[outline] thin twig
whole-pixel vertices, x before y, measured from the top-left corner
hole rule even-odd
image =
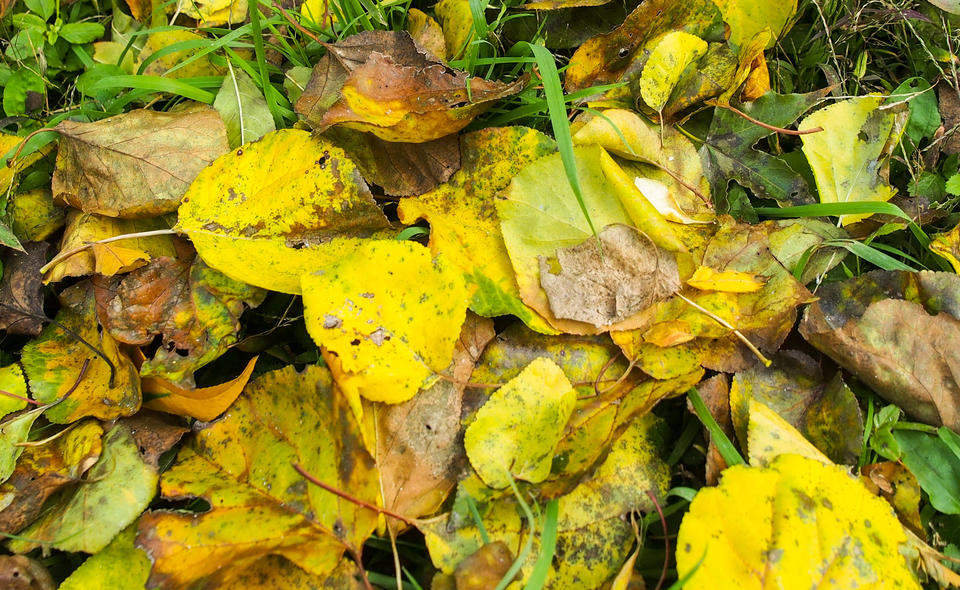
[[[704,308],[698,304],[677,292],[678,297],[702,313],[713,319],[734,333],[736,337],[742,341],[758,358],[765,366],[769,367],[773,363],[764,356],[762,352],[737,329],[723,318]]]
[[[54,441],[73,429],[80,422],[74,422],[48,438],[34,441],[15,443],[15,446],[20,447],[39,447]]]
[[[172,229],[160,229],[119,235],[87,243],[63,252],[61,252],[39,270],[40,274],[44,274],[50,270],[53,266],[66,259],[95,245],[104,244],[127,239],[132,239],[164,235],[177,235],[176,231]]]
[[[741,117],[752,123],[769,130],[786,135],[799,136],[821,132],[825,129],[818,127],[806,130],[793,130],[777,127],[763,122],[755,118],[735,107],[732,105],[711,101],[707,104],[729,110]]]
[[[304,27],[290,16],[279,3],[272,4],[272,6],[280,11],[283,17],[298,30],[319,44],[323,44],[323,42],[315,35]]]
[[[417,521],[404,516],[351,495],[343,491],[333,487],[321,481],[307,472],[302,466],[297,463],[293,463],[294,469],[301,475],[311,483],[352,503],[357,505],[391,517],[401,521],[410,526],[415,526]]]
[[[56,129],[48,128],[41,128],[27,135],[20,143],[16,151],[10,159],[6,162],[7,167],[14,168],[22,150],[30,139],[36,135],[43,132],[51,132],[58,133]]]
[[[669,557],[671,548],[669,536],[667,536],[667,523],[661,507],[655,495],[649,489],[645,492],[651,500],[657,513],[658,513],[664,533],[665,550],[664,561],[661,575],[654,590],[660,590],[665,582],[669,564]]]
[[[0,395],[20,400],[33,405],[40,405],[41,402],[31,399],[27,397],[23,396],[4,390],[0,389]]]

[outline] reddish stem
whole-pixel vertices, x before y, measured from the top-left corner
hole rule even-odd
[[[404,516],[351,495],[343,491],[333,487],[321,481],[307,472],[300,464],[294,462],[293,466],[295,470],[311,483],[352,503],[391,517],[401,521],[410,526],[416,526],[416,521]]]
[[[649,489],[645,492],[651,500],[660,518],[661,524],[664,532],[665,554],[661,575],[654,590],[661,590],[666,578],[669,564],[669,559],[671,547],[669,536],[667,536],[667,525],[664,513],[655,495]]]
[[[24,396],[19,395],[5,390],[0,390],[0,395],[20,400],[33,405],[40,405],[40,402],[37,401]]]
[[[726,109],[731,111],[754,124],[775,132],[787,135],[799,136],[816,133],[823,131],[823,127],[818,127],[802,131],[798,130],[793,130],[777,127],[763,122],[753,117],[731,105],[712,102],[708,103],[713,106]]]

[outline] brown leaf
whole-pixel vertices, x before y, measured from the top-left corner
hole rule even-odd
[[[559,318],[588,322],[600,328],[621,321],[678,291],[681,285],[675,257],[632,228],[615,223],[599,232],[600,246],[593,237],[573,247],[556,249],[559,272],[554,271],[552,262],[540,256],[540,284],[547,295],[553,314]]]
[[[158,467],[160,456],[175,445],[189,429],[185,427],[182,419],[166,414],[144,410],[134,416],[119,420],[129,428],[135,442],[144,461],[154,467]]]
[[[407,13],[406,31],[410,34],[415,43],[419,45],[439,59],[444,60],[448,59],[446,45],[443,31],[437,21],[432,18],[422,11],[412,7]]]
[[[309,82],[296,105],[296,110],[318,131],[323,131],[333,125],[344,124],[352,128],[371,132],[386,141],[420,143],[430,141],[459,131],[475,116],[487,109],[494,100],[516,93],[524,86],[524,79],[508,84],[470,77],[464,72],[450,68],[416,44],[407,32],[367,31],[349,37],[336,44],[325,44],[328,51],[315,66]]]
[[[734,430],[731,418],[729,392],[729,380],[726,374],[720,373],[703,381],[696,387],[708,410],[730,440],[734,440]],[[706,457],[706,470],[705,477],[707,485],[716,485],[720,475],[727,465],[714,440],[710,436]],[[688,407],[692,407],[688,400]]]
[[[960,353],[956,345],[960,340],[960,276],[943,272],[874,271],[853,279],[822,286],[818,293],[820,299],[808,308],[800,325],[800,332],[810,343],[860,379],[887,400],[898,405],[915,418],[928,423],[960,430]]]
[[[158,112],[147,110],[136,110],[92,123],[63,121],[56,128],[61,138],[52,185],[55,199],[86,212],[124,218],[147,217],[175,211],[189,184],[200,171],[229,149],[225,126],[216,110],[201,106],[174,112]]]
[[[496,587],[513,563],[514,557],[508,546],[502,541],[495,541],[486,544],[458,564],[453,574],[457,590],[485,590],[492,587]]]
[[[387,195],[408,196],[423,194],[449,179],[451,175],[459,169],[461,161],[460,144],[456,135],[451,135],[428,142],[418,143],[398,143],[385,141],[372,134],[358,131],[344,127],[335,127],[325,131],[324,136],[346,151],[353,162],[357,165],[366,181],[371,184],[379,185]]]
[[[35,336],[40,333],[43,323],[37,318],[31,316],[44,316],[43,308],[42,277],[39,270],[45,263],[49,242],[31,242],[24,244],[24,253],[7,248],[2,265],[2,280],[0,280],[0,300],[4,305],[0,307],[0,330],[6,330],[8,334],[17,334]],[[30,316],[10,308],[29,312]]]
[[[464,387],[488,342],[494,337],[493,321],[468,313],[448,373],[457,383],[443,379],[404,403],[394,405],[380,404],[376,406],[378,430],[377,445],[377,465],[380,472],[382,494],[385,508],[411,518],[415,518],[433,513],[439,507],[455,484],[465,457],[462,445],[461,409]]]
[[[940,150],[947,154],[951,154],[960,153],[960,117],[960,97],[955,89],[948,84],[944,83],[939,85],[938,89],[939,107],[944,127],[944,131],[948,134],[945,140],[941,142]]]
[[[56,583],[48,571],[40,562],[21,555],[2,555],[0,559],[0,586],[6,590],[52,590],[56,589]]]
[[[149,0],[125,0],[126,3],[132,15],[137,21],[144,22],[151,16],[152,8],[152,2]]]

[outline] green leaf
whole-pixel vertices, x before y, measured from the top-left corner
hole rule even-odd
[[[942,433],[940,438],[921,432],[910,430],[896,430],[892,433],[902,449],[901,460],[916,477],[922,489],[929,495],[931,503],[936,510],[948,514],[960,514],[960,458],[945,442]],[[955,433],[951,439],[956,437]]]
[[[48,20],[54,13],[56,9],[56,0],[24,0],[24,3],[30,11],[42,17],[44,21]]]
[[[134,545],[137,527],[132,525],[116,536],[107,547],[86,560],[62,583],[59,590],[85,590],[109,588],[113,590],[143,590],[148,579],[151,563],[145,552]]]
[[[917,145],[922,139],[932,137],[941,124],[936,95],[927,81],[919,77],[914,77],[903,81],[890,95],[887,100],[887,104],[904,101],[908,101],[910,116],[904,133]]]
[[[82,44],[92,42],[102,37],[105,32],[103,26],[98,23],[86,22],[78,23],[67,23],[60,29],[59,33],[62,38],[73,44]]]
[[[24,251],[24,249],[17,237],[7,225],[2,221],[0,221],[0,245],[15,249],[15,250]]]
[[[960,174],[954,174],[948,178],[946,182],[945,187],[946,192],[952,195],[956,196],[960,196]]]
[[[242,70],[230,67],[228,75],[224,77],[224,82],[213,103],[214,108],[219,112],[226,125],[230,148],[235,148],[243,144],[259,139],[276,128],[274,120],[263,94],[250,77]]]
[[[34,14],[26,13],[19,13],[13,15],[11,19],[14,27],[19,30],[29,30],[41,33],[46,32],[47,26],[45,20]]]
[[[3,93],[3,109],[7,116],[26,115],[28,111],[28,103],[34,102],[33,95],[45,95],[46,91],[43,79],[30,69],[23,68],[13,73],[8,81]],[[30,107],[36,106],[30,103]]]

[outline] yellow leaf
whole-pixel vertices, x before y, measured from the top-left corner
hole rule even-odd
[[[407,22],[405,28],[410,34],[414,41],[439,59],[444,60],[448,58],[444,32],[438,22],[422,11],[412,7],[407,12]],[[434,7],[435,12],[439,13],[441,2]]]
[[[688,285],[703,291],[718,291],[734,293],[750,293],[763,289],[764,281],[758,280],[754,274],[732,270],[718,271],[706,266],[700,266],[687,281]]]
[[[829,458],[820,451],[802,435],[799,431],[766,405],[751,398],[748,402],[749,421],[747,432],[747,443],[750,465],[768,466],[777,456],[788,454],[799,455],[826,464],[832,464]]]
[[[158,31],[148,35],[134,67],[138,67],[141,62],[150,61],[144,69],[145,74],[163,76],[173,78],[185,78],[220,75],[224,74],[224,68],[216,66],[210,61],[210,54],[204,55],[183,66],[172,72],[168,71],[201,51],[206,43],[210,42],[209,38],[188,30],[176,29],[165,31]],[[164,53],[151,61],[153,55],[171,45],[182,43],[186,44],[193,42],[194,48]],[[245,4],[247,0],[238,0]],[[128,50],[128,60],[130,54]]]
[[[771,48],[776,41],[789,27],[790,21],[796,12],[797,8],[797,0],[784,0],[780,1],[764,0],[714,0],[730,30],[729,42],[738,49],[761,31],[768,29],[770,33],[766,46]]]
[[[469,291],[460,273],[447,264],[432,261],[429,251],[417,243],[387,240],[365,242],[348,255],[315,274],[304,275],[302,287],[307,328],[316,343],[324,348],[339,385],[346,395],[356,401],[358,395],[371,400],[398,403],[408,399],[435,379],[435,373],[444,371],[449,364],[465,317]]]
[[[246,19],[248,8],[248,0],[179,0],[178,4],[169,6],[168,11],[172,12],[175,8],[177,12],[184,14],[199,21],[202,26],[213,26],[240,23]]]
[[[177,386],[169,381],[158,377],[144,377],[141,382],[143,394],[153,394],[153,398],[144,404],[144,407],[173,414],[195,418],[204,421],[211,421],[224,412],[242,392],[254,369],[258,356],[250,360],[242,373],[234,379],[218,385],[195,389],[189,389]]]
[[[897,190],[886,182],[884,160],[888,157],[903,128],[897,120],[909,111],[890,109],[878,110],[884,99],[878,95],[868,95],[838,102],[813,113],[801,121],[797,129],[805,131],[820,127],[823,131],[802,135],[803,151],[813,172],[820,195],[820,201],[824,203],[885,202],[894,196]],[[840,215],[842,224],[847,225],[865,219],[872,214]]]
[[[634,177],[634,184],[643,195],[657,210],[666,219],[673,222],[686,224],[709,223],[708,221],[699,221],[688,216],[680,206],[665,184],[648,178]]]
[[[23,398],[28,398],[28,394],[27,385],[23,371],[18,364],[12,364],[4,367],[0,367],[0,390],[13,395],[4,395],[0,395],[0,418],[10,413],[25,408],[27,404],[26,399],[17,399],[14,395],[19,396]]]
[[[933,236],[929,246],[930,250],[944,258],[950,263],[953,268],[955,273],[960,274],[960,224],[948,232],[940,233]]]
[[[719,487],[700,489],[681,525],[677,541],[677,570],[680,578],[690,575],[684,587],[690,590],[760,590],[766,588],[802,589],[813,588],[921,588],[899,552],[906,539],[903,529],[885,502],[869,493],[859,481],[849,476],[845,469],[795,455],[781,455],[765,467],[735,466],[724,471]]]
[[[29,241],[42,241],[49,237],[64,225],[66,216],[65,209],[54,204],[51,191],[46,188],[38,188],[13,195],[8,209],[11,229],[22,239]]]
[[[667,103],[674,88],[680,80],[685,69],[707,52],[707,44],[703,39],[682,31],[672,31],[662,36],[652,48],[649,58],[644,66],[639,84],[641,98],[653,110],[660,111]]]
[[[470,305],[472,311],[487,317],[514,315],[538,332],[553,333],[553,329],[540,316],[521,301],[515,273],[504,243],[494,201],[518,171],[540,157],[555,152],[555,143],[543,133],[524,127],[487,128],[465,135],[461,139],[462,166],[447,182],[420,197],[404,199],[399,203],[398,214],[403,223],[412,223],[421,218],[430,221],[430,248],[435,255],[442,253],[447,261],[461,271],[467,283],[477,286]]]
[[[452,59],[462,58],[468,44],[473,40],[474,34],[473,18],[470,7],[469,0],[441,0],[433,7],[442,28],[446,48],[447,58]]]
[[[6,194],[13,182],[15,175],[21,170],[29,166],[48,153],[51,148],[48,146],[25,157],[18,158],[15,162],[0,160],[0,190],[0,194]],[[9,152],[16,149],[25,139],[22,137],[5,133],[0,133],[0,159]]]
[[[546,358],[538,358],[529,364],[521,373],[491,395],[489,399],[478,411],[474,420],[466,429],[464,443],[471,464],[486,484],[493,488],[506,488],[512,478],[538,483],[544,480],[549,474],[554,452],[576,403],[576,393],[560,367]]]
[[[235,279],[264,288],[289,293],[300,293],[300,276],[335,263],[359,244],[358,239],[388,227],[388,222],[374,201],[357,168],[340,148],[300,130],[280,130],[266,135],[258,141],[244,145],[219,158],[200,173],[187,191],[179,210],[178,228],[189,235],[202,259],[210,266]]]

